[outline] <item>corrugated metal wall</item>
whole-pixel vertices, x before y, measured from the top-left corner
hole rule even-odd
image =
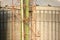
[[[40,7],[38,11],[38,9],[31,11],[31,13],[30,13],[28,18],[26,20],[22,20],[22,15],[20,14],[20,10],[15,10],[14,19],[14,32],[15,36],[14,34],[15,40],[21,40],[23,36],[24,37],[26,38],[23,40],[60,40],[59,36],[60,38],[60,17],[59,19],[60,15],[60,11],[59,8],[57,9],[53,7],[44,7],[46,8],[42,7],[41,6],[41,10]],[[0,39],[3,40],[12,40],[12,26],[13,28],[12,23],[12,13],[11,9],[7,10],[9,9],[5,10],[0,10],[0,32],[1,30],[0,35]],[[25,27],[23,31],[25,32],[25,35],[20,35],[23,33],[24,34],[22,31],[22,27],[24,27]],[[25,23],[22,21],[28,21],[22,26],[22,22]],[[26,23],[27,26],[25,26]],[[51,9],[48,9],[49,8]],[[27,14],[26,13],[26,15],[27,15]],[[27,28],[26,29],[26,27],[27,27]]]
[[[21,18],[20,9],[16,9],[15,11],[14,9],[14,29],[13,28],[12,24],[13,26],[12,21],[12,16],[13,18],[12,13],[12,11],[10,11],[12,10],[8,11],[8,17],[9,15],[8,19],[8,23],[7,26],[8,24],[7,35],[7,40],[12,40],[12,34],[13,36],[12,32],[13,32],[12,30],[14,30],[14,37],[15,40],[20,40],[21,38],[21,25],[22,19]],[[10,36],[10,37],[9,38],[9,36]]]
[[[0,40],[7,40],[7,35],[6,37],[7,33],[7,25],[8,15],[6,10],[1,10],[0,8]]]
[[[12,40],[12,26],[13,28],[12,23],[12,16],[13,18],[12,14],[12,10],[11,9],[7,9],[3,8],[5,9],[2,8],[0,11],[0,40]],[[21,39],[20,34],[21,36],[21,15],[20,17],[21,13],[20,15],[20,9],[16,9],[14,15],[14,32],[15,36],[14,34],[15,40],[20,40]]]
[[[58,10],[54,9],[56,8],[52,9],[53,8],[52,6],[51,9],[47,9],[51,7],[45,7],[46,8],[42,7],[40,7],[42,8],[38,10],[36,9],[37,10],[32,13],[32,17],[30,25],[32,25],[30,27],[32,28],[30,29],[31,33],[30,36],[31,34],[31,40],[60,40],[60,37],[59,39],[60,36],[59,36],[58,36],[60,32],[59,30],[60,26],[59,27],[60,23],[60,10],[56,9]],[[43,10],[42,11],[42,9],[43,9]]]

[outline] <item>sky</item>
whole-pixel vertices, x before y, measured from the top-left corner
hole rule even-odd
[[[12,5],[12,0],[2,0],[1,1],[2,6],[9,5],[9,6]],[[14,1],[14,5],[17,5],[18,1],[17,3],[17,0],[13,0]]]
[[[37,1],[38,3],[36,4],[43,5],[48,5],[49,4],[53,6],[60,6],[60,0],[39,0]]]
[[[40,5],[44,5],[42,6],[46,5],[51,4],[49,5],[56,6],[60,6],[60,0],[36,0],[36,4]],[[2,6],[7,5],[12,5],[12,0],[0,0],[2,5]],[[17,5],[18,4],[17,0],[14,0],[14,5]]]

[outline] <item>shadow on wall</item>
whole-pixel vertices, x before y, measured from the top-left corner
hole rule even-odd
[[[7,25],[8,15],[7,11],[4,10],[0,10],[0,40],[7,40]]]

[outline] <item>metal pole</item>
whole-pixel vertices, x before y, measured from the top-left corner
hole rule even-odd
[[[25,19],[24,26],[24,40],[29,40],[29,0],[24,0],[25,7],[24,5],[25,8],[24,9],[25,12],[23,13],[25,14],[24,21]]]
[[[22,30],[21,31],[22,31],[21,36],[21,40],[24,40],[24,33],[23,29],[24,30],[23,26],[24,28],[23,23],[23,0],[21,0],[21,10],[22,22],[22,27],[21,25]]]

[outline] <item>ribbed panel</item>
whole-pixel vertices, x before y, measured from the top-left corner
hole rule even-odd
[[[60,14],[59,14],[60,12],[58,10],[38,10],[36,11],[36,14],[32,14],[32,18],[35,18],[34,20],[32,20],[32,26],[34,31],[34,34],[33,34],[33,31],[31,32],[32,33],[32,38],[33,38],[33,40],[58,40],[58,27],[59,27],[60,21],[59,21],[59,16],[60,16]],[[33,15],[35,15],[33,16]],[[33,23],[34,22],[34,23]],[[34,36],[35,35],[35,36]]]

